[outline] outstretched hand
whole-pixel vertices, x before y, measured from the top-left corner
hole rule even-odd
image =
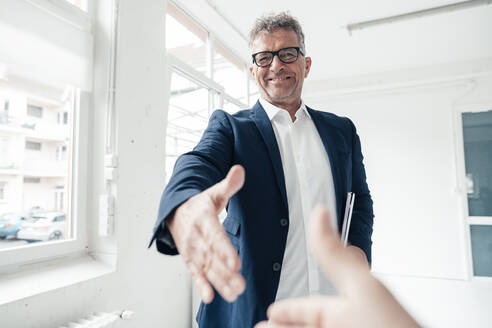
[[[419,327],[412,317],[407,313],[384,286],[370,274],[369,268],[355,253],[344,247],[337,233],[332,230],[329,223],[330,217],[326,208],[317,208],[311,216],[310,235],[311,247],[323,270],[332,281],[339,292],[339,296],[319,296],[284,300],[272,304],[267,312],[270,321],[258,323],[254,328],[305,327],[317,328],[340,327],[372,327],[377,328],[392,327]]]
[[[177,248],[183,259],[190,270],[199,292],[204,303],[210,303],[214,296],[212,285],[223,298],[230,302],[234,301],[245,289],[245,279],[239,274],[240,264],[240,259],[227,236],[225,230],[219,221],[218,216],[233,195],[243,187],[245,177],[244,168],[239,165],[235,165],[230,170],[225,179],[216,184],[197,195],[189,199],[176,209],[173,216],[167,224],[175,242]]]

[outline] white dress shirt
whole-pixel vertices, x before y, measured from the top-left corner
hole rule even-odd
[[[310,214],[316,205],[323,204],[328,207],[335,230],[337,225],[336,216],[337,210],[333,178],[329,159],[318,132],[303,102],[296,113],[296,119],[293,123],[287,110],[279,108],[260,98],[260,102],[269,117],[275,134],[281,157],[284,174],[289,214],[289,226],[286,246],[281,269],[280,280],[275,300],[318,294],[334,294],[335,290],[332,285],[323,275],[309,249],[308,238]]]

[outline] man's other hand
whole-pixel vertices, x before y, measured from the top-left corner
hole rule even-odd
[[[310,234],[311,247],[323,270],[332,281],[340,294],[336,296],[322,296],[291,299],[280,301],[271,305],[267,312],[270,322],[261,322],[254,328],[303,327],[317,328],[340,327],[350,328],[361,327],[378,328],[409,327],[419,327],[418,325],[380,282],[371,275],[367,264],[361,260],[360,254],[344,247],[338,235],[331,228],[329,222],[329,212],[324,208],[317,208],[311,217]]]
[[[218,215],[224,208],[230,199],[244,184],[245,174],[243,166],[235,165],[230,170],[225,179],[216,184],[199,194],[189,199],[176,209],[173,216],[167,224],[178,250],[191,272],[199,292],[204,303],[209,303],[213,300],[214,294],[212,286],[218,291],[223,298],[230,302],[234,301],[245,289],[245,280],[238,272],[241,266],[239,257],[226,234],[225,230],[219,221]]]

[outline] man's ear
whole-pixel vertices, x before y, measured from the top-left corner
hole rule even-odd
[[[255,72],[253,66],[250,66],[249,69],[250,73],[252,78],[255,79]]]
[[[312,61],[311,57],[305,57],[305,72],[304,77],[305,79],[308,75],[309,74],[312,62]]]

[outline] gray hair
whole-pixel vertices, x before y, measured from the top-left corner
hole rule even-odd
[[[264,15],[261,17],[256,19],[255,23],[249,33],[249,47],[252,48],[253,43],[260,33],[265,32],[272,33],[279,29],[285,29],[294,31],[296,34],[301,48],[304,53],[305,51],[304,33],[301,26],[297,19],[290,15],[289,12],[281,12],[277,14],[273,13]]]

